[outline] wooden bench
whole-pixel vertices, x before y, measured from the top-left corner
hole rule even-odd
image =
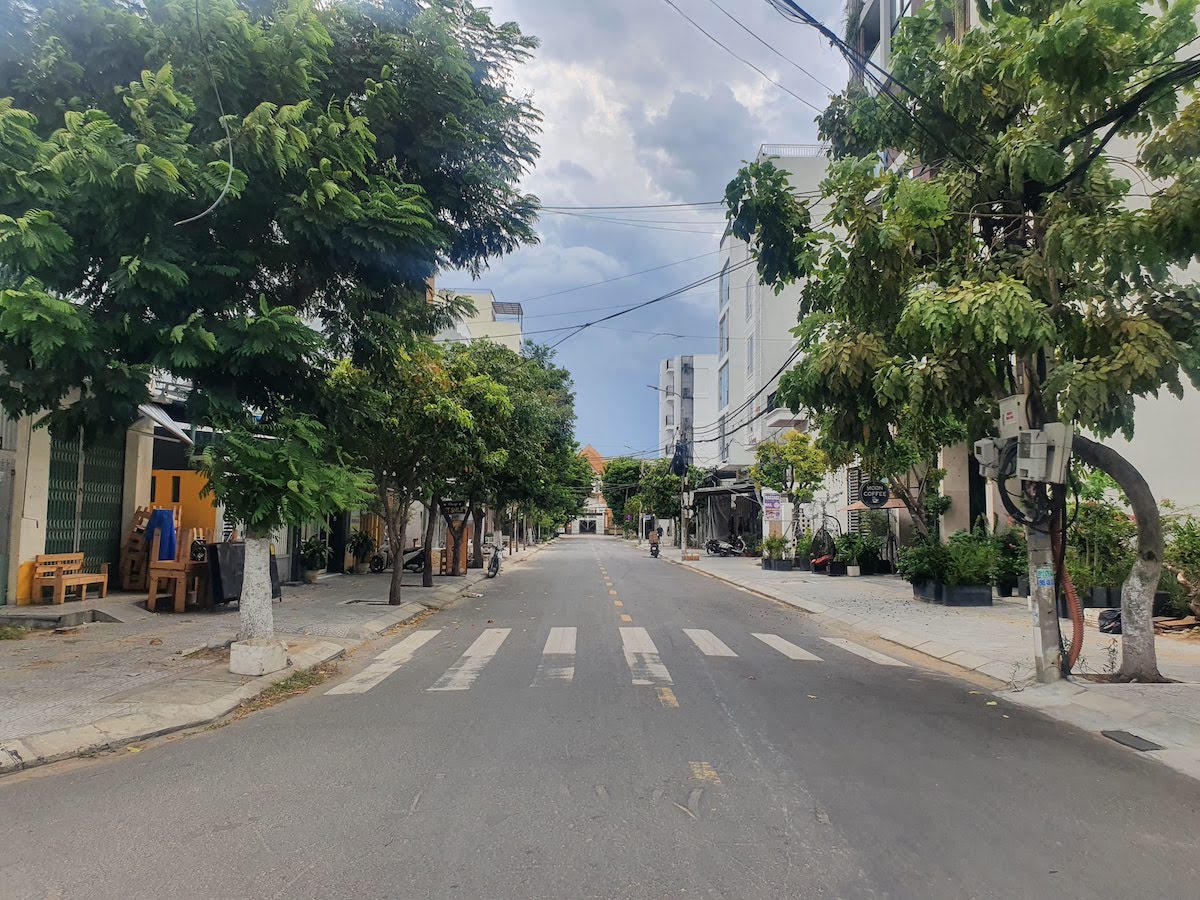
[[[99,598],[106,598],[108,585],[108,563],[102,564],[99,573],[83,573],[84,553],[76,553],[39,555],[35,557],[35,567],[33,581],[33,596],[37,602],[41,602],[45,588],[52,588],[52,603],[61,604],[65,602],[68,589],[78,589],[79,600],[85,600],[87,587],[91,585],[99,585]]]

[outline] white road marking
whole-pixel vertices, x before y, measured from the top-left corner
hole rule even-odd
[[[356,675],[330,689],[326,694],[359,694],[364,693],[380,683],[396,671],[405,663],[411,660],[415,652],[440,633],[440,629],[416,631],[378,655],[373,662]]]
[[[684,633],[688,636],[701,652],[707,656],[736,657],[736,653],[714,635],[711,631],[685,628]]]
[[[469,690],[485,666],[491,661],[510,632],[509,628],[492,628],[484,631],[468,648],[463,654],[428,691],[462,691]]]
[[[881,665],[901,667],[908,667],[907,663],[862,646],[853,643],[845,639],[839,638],[822,638],[827,642],[856,655]]]
[[[658,651],[645,628],[639,627],[620,627],[620,631],[623,645],[623,651],[635,685],[674,684],[669,672],[661,661]]]
[[[821,661],[821,658],[778,636],[773,634],[752,633],[752,636],[781,653],[792,660]]]
[[[575,669],[574,662],[576,647],[577,629],[573,627],[553,627],[550,631],[532,686],[536,686],[550,681],[573,682]]]

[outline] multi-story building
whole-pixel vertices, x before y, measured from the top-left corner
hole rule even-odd
[[[1170,498],[1178,508],[1200,507],[1200,481],[1190,454],[1179,449],[1200,445],[1200,394],[1185,380],[1182,400],[1166,394],[1137,400],[1135,416],[1135,438],[1130,442],[1117,435],[1105,441],[1140,469],[1157,498]],[[1000,510],[995,494],[983,480],[967,443],[943,449],[937,464],[947,472],[942,488],[952,505],[943,518],[942,529],[944,534],[969,527],[978,515],[985,514],[990,518]],[[892,38],[902,19],[922,7],[927,0],[873,0],[860,4],[853,0],[847,6],[848,18],[857,15],[857,24],[850,28],[849,42],[860,54],[885,70],[889,69]],[[981,25],[976,4],[963,0],[945,14],[947,31],[957,37]],[[1107,155],[1127,166],[1138,157],[1138,148],[1128,139],[1119,138],[1111,143]],[[1154,183],[1143,171],[1137,175],[1145,181],[1147,194],[1163,185]],[[1194,278],[1200,276],[1200,267],[1194,263],[1187,271]],[[1195,45],[1180,49],[1181,55],[1195,51]],[[1146,198],[1131,197],[1131,203],[1147,203]],[[850,77],[863,79],[861,69]]]
[[[709,470],[720,463],[716,442],[695,444],[695,425],[716,422],[718,413],[717,400],[717,357],[714,353],[676,356],[662,360],[659,367],[658,391],[659,399],[659,444],[665,457],[672,456],[677,441],[684,440],[690,451],[690,464]]]
[[[698,423],[695,434],[696,445],[716,444],[719,467],[736,471],[752,464],[757,443],[790,429],[808,427],[804,419],[775,404],[775,394],[780,376],[795,359],[796,352],[791,330],[796,324],[801,284],[790,285],[778,294],[760,284],[749,244],[726,232],[720,244],[722,274],[719,280],[717,370],[717,417],[708,423]],[[814,144],[763,144],[757,154],[758,161],[768,159],[791,175],[791,183],[797,192],[814,192],[825,174],[828,160],[826,147]]]
[[[438,291],[443,296],[454,296],[466,298],[471,302],[473,310],[439,335],[439,339],[446,341],[467,341],[485,338],[519,353],[523,342],[523,307],[518,303],[497,301],[491,290],[463,291],[449,289]]]

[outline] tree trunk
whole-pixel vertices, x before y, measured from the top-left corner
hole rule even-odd
[[[389,586],[389,605],[397,606],[401,604],[403,565],[403,554],[407,531],[409,496],[407,492],[389,491],[385,484],[384,479],[380,479],[380,498],[385,520],[386,536],[392,561],[392,570]]]
[[[483,557],[482,541],[483,529],[486,518],[486,509],[480,508],[475,510],[473,519],[474,531],[474,537],[473,556],[470,567],[473,568],[483,568],[484,564]]]
[[[239,631],[236,639],[243,641],[274,638],[270,573],[270,537],[247,535],[244,540],[245,552],[243,578],[239,602]]]
[[[443,509],[442,514],[448,530],[447,552],[451,555],[450,566],[450,574],[455,577],[465,574],[462,570],[460,562],[460,550],[462,543],[465,539],[467,518],[471,512],[471,508],[469,504],[466,516],[462,519],[457,521],[452,520]]]
[[[438,498],[433,497],[427,505],[427,518],[424,543],[425,563],[422,575],[422,586],[428,588],[433,587],[433,542],[439,503]]]
[[[1114,450],[1076,433],[1073,442],[1075,456],[1083,462],[1099,468],[1114,479],[1127,496],[1137,525],[1137,557],[1130,573],[1123,585],[1121,603],[1122,659],[1118,675],[1122,681],[1157,682],[1165,681],[1157,666],[1153,620],[1153,598],[1161,575],[1164,541],[1161,519],[1157,503],[1145,479],[1137,469]]]
[[[906,484],[896,477],[892,476],[889,480],[892,491],[898,495],[899,499],[904,503],[914,527],[922,539],[929,539],[929,529],[924,510],[923,499],[920,495],[914,497]]]

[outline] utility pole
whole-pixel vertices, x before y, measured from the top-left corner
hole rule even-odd
[[[645,511],[641,508],[639,500],[639,512],[637,526],[637,546],[640,548],[642,544],[645,521]],[[641,480],[644,480],[645,461],[643,458],[640,465],[639,486],[639,492]]]

